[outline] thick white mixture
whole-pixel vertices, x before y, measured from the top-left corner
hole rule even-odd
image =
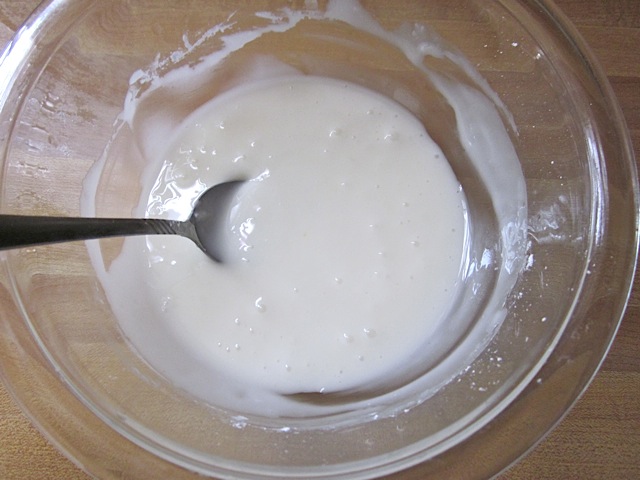
[[[93,262],[112,309],[133,346],[155,368],[177,386],[213,404],[244,413],[303,416],[342,411],[341,407],[307,405],[285,397],[300,392],[341,392],[383,385],[422,365],[434,365],[428,373],[397,393],[398,398],[409,393],[418,401],[453,378],[482,350],[505,317],[504,301],[521,267],[526,233],[526,199],[524,181],[515,153],[497,109],[502,105],[466,60],[425,42],[420,31],[410,38],[385,32],[354,2],[330,2],[324,17],[344,21],[396,45],[425,74],[454,111],[461,145],[480,176],[494,205],[501,242],[469,254],[465,196],[445,157],[411,113],[390,99],[343,81],[301,75],[291,68],[275,64],[249,75],[245,84],[226,91],[182,121],[154,115],[146,123],[134,122],[138,100],[158,88],[179,92],[184,85],[202,83],[219,61],[263,34],[291,29],[306,15],[290,11],[263,28],[223,36],[224,26],[215,27],[203,37],[220,35],[225,48],[193,67],[178,68],[160,76],[164,63],[135,75],[121,120],[140,127],[139,145],[149,163],[143,177],[143,195],[136,215],[185,219],[200,191],[229,179],[250,179],[230,219],[230,240],[237,248],[237,261],[223,265],[215,264],[186,239],[175,237],[127,238],[118,259],[106,267],[96,244],[90,246]],[[493,293],[472,327],[458,311],[451,319],[446,314],[484,287],[474,276],[483,271],[496,271]],[[479,85],[478,89],[447,80],[421,65],[426,53],[451,59]],[[95,186],[105,164],[98,163],[87,180],[83,214],[95,214]],[[446,359],[438,360],[452,342],[463,339]],[[395,401],[393,391],[390,398],[365,402],[368,407]]]
[[[166,344],[176,340],[209,370],[222,372],[233,379],[280,393],[327,392],[355,388],[402,367],[446,315],[460,273],[465,230],[464,197],[447,161],[416,119],[397,104],[354,85],[327,79],[298,76],[232,90],[199,110],[185,122],[170,145],[148,198],[148,216],[186,219],[200,190],[233,178],[253,178],[244,189],[241,202],[231,211],[238,260],[222,265],[214,263],[186,239],[161,237],[148,237],[144,254],[144,282],[136,289],[152,310],[156,332]],[[126,335],[161,371],[170,371],[184,361],[156,348],[157,340],[150,341],[137,316],[125,310],[118,315]],[[124,255],[112,266],[113,285],[125,281],[135,258]]]

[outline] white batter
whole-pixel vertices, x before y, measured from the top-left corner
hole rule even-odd
[[[152,217],[188,218],[193,201],[203,189],[225,180],[252,177],[232,215],[230,229],[238,260],[224,265],[214,263],[185,238],[148,237],[143,282],[137,290],[155,310],[153,323],[168,344],[172,340],[199,358],[205,369],[218,371],[236,381],[281,393],[328,392],[359,387],[382,376],[390,375],[411,357],[445,316],[454,294],[464,248],[465,220],[464,196],[444,156],[416,119],[398,104],[358,86],[324,78],[296,76],[234,89],[201,108],[182,125],[164,157],[148,199],[147,214]],[[175,368],[176,359],[156,347],[158,341],[139,328],[139,317],[126,311],[119,315],[124,332],[154,366],[165,372]],[[129,274],[132,259],[124,255],[111,269],[117,283]],[[171,378],[180,385],[183,378]]]
[[[212,27],[202,38],[216,37],[224,48],[193,65],[171,67],[174,55],[134,74],[121,119],[130,129],[147,165],[142,181],[145,189],[136,215],[186,219],[195,198],[207,187],[232,179],[251,179],[232,213],[228,232],[237,260],[224,265],[215,264],[186,239],[175,237],[127,238],[118,259],[106,266],[97,244],[88,245],[93,264],[121,328],[139,354],[171,382],[198,398],[232,411],[271,416],[313,416],[345,411],[340,405],[313,405],[286,397],[299,392],[344,392],[404,379],[422,365],[435,366],[409,386],[358,405],[374,413],[401,398],[416,404],[456,376],[484,349],[506,315],[505,300],[516,280],[526,246],[526,192],[519,162],[500,114],[510,118],[497,96],[464,58],[433,44],[424,30],[386,32],[354,1],[330,1],[325,12],[284,11],[259,28],[226,34],[224,24]],[[444,156],[410,112],[386,97],[334,79],[305,76],[281,62],[258,58],[241,81],[184,120],[177,101],[158,115],[141,107],[153,91],[173,92],[170,103],[209,81],[220,62],[264,34],[290,30],[306,18],[342,21],[368,32],[399,48],[430,81],[454,111],[460,144],[477,169],[494,206],[501,242],[470,251],[464,195]],[[483,287],[475,273],[497,271],[490,298],[471,327],[457,308]],[[445,57],[465,72],[478,88],[453,82],[424,66],[425,56]],[[86,179],[83,215],[96,215],[95,191],[110,161],[108,151]],[[459,340],[444,360],[439,356]]]

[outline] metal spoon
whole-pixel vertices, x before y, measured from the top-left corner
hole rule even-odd
[[[225,222],[236,200],[238,189],[245,181],[231,181],[216,185],[205,191],[196,200],[191,216],[185,221],[156,219],[57,217],[9,215],[0,215],[0,250],[60,242],[122,236],[167,234],[180,235],[190,239],[206,254],[215,261],[222,263],[229,260],[229,253],[224,250],[225,243],[221,241]]]

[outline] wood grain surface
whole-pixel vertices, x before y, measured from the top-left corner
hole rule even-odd
[[[640,479],[640,283],[637,277],[626,313],[614,344],[598,375],[586,393],[559,426],[524,459],[501,476],[499,480],[544,479]],[[635,151],[640,153],[640,0],[556,0],[559,6],[575,24],[595,53],[609,78],[620,103],[631,133]],[[0,479],[9,480],[16,479],[25,480],[56,479],[77,480],[90,478],[48,444],[20,411],[4,388],[0,386]],[[35,0],[0,0],[0,45],[4,45],[26,17],[39,2]]]

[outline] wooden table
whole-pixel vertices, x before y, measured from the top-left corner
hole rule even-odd
[[[614,344],[596,379],[583,397],[560,425],[526,458],[502,476],[501,480],[544,479],[640,479],[640,280],[636,279],[626,314]],[[640,0],[556,0],[558,4],[574,22],[601,62],[617,95],[628,123],[636,152],[640,152]],[[52,479],[80,480],[89,478],[50,446],[21,413],[0,385],[0,478],[27,480]],[[0,0],[0,44],[4,44],[40,0]]]

